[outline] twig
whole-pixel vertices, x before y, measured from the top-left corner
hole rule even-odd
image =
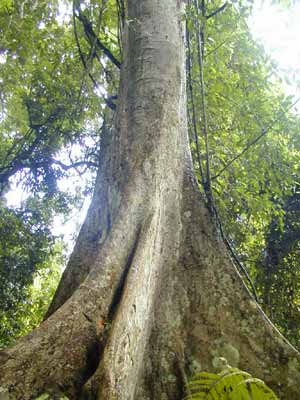
[[[269,124],[269,126],[263,129],[262,128],[262,133],[251,141],[250,141],[246,147],[232,159],[215,175],[210,179],[215,179],[217,178],[230,166],[239,158],[245,154],[249,149],[251,147],[257,143],[261,138],[265,136],[274,125],[274,124],[280,120],[282,116],[283,116],[291,109],[300,101],[300,96],[292,105],[285,110],[283,110],[277,118]]]
[[[217,209],[215,205],[213,205],[213,208],[216,219],[222,239],[230,253],[233,260],[236,264],[241,272],[243,273],[251,288],[252,293],[257,303],[259,302],[255,287],[248,273],[248,272],[244,266],[240,261],[237,255],[232,246],[228,240],[224,232],[222,223],[219,216]]]
[[[230,38],[229,36],[228,38],[223,41],[218,45],[210,51],[209,52],[205,54],[205,58],[206,58],[215,52],[225,44],[227,43]]]
[[[60,161],[59,160],[51,159],[50,161],[54,164],[58,165],[60,167],[64,170],[66,171],[70,169],[75,168],[82,166],[93,167],[98,167],[98,164],[90,161],[81,161],[73,162],[72,164],[68,165],[67,165]]]

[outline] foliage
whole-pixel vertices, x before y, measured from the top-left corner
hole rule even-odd
[[[235,368],[229,368],[217,374],[206,372],[201,372],[194,375],[188,383],[187,390],[188,394],[184,399],[213,400],[278,400],[278,399],[271,389],[266,386],[264,382],[258,379],[254,378],[248,373]]]
[[[189,126],[197,177],[202,190],[207,191],[207,176],[203,173],[209,164],[212,190],[217,219],[222,221],[222,230],[231,246],[252,277],[260,301],[264,309],[281,330],[294,344],[299,345],[299,295],[298,286],[300,269],[297,261],[299,237],[296,193],[299,174],[299,118],[292,111],[294,99],[290,96],[284,96],[276,65],[252,39],[245,17],[250,11],[243,6],[228,3],[226,7],[212,17],[206,17],[221,8],[222,2],[204,3],[205,7],[197,10],[195,2],[190,1],[187,26],[190,31],[190,72],[188,78],[191,83],[189,91]],[[202,102],[199,77],[201,67],[198,61],[197,46],[200,37],[202,50],[205,103],[208,137],[207,141],[204,129],[203,116],[200,111]],[[275,241],[281,258],[271,266],[267,255]],[[193,28],[195,19],[199,19],[200,35],[196,35]],[[197,116],[193,124],[193,113]],[[286,246],[286,241],[293,245]]]
[[[108,101],[104,92],[109,91],[116,93],[116,80],[118,73],[110,61],[106,60],[87,35],[83,23],[78,19],[79,13],[87,18],[90,25],[99,36],[107,51],[120,58],[118,42],[118,14],[114,1],[79,3],[74,4],[74,22],[72,18],[72,1],[1,1],[0,12],[0,195],[1,200],[0,219],[0,320],[1,326],[0,345],[8,344],[17,336],[23,334],[40,321],[50,299],[63,263],[61,247],[51,232],[54,215],[60,214],[67,218],[73,208],[78,206],[92,189],[98,161],[101,128],[106,112],[104,108]],[[17,183],[30,197],[16,209],[6,207],[5,195]],[[81,180],[75,189],[67,192],[64,188],[66,180],[78,175]],[[42,288],[41,293],[37,292],[37,280]],[[86,62],[83,69],[82,58]],[[51,285],[46,289],[46,283]]]
[[[296,346],[299,346],[300,300],[299,293],[300,286],[299,273],[299,245],[300,233],[299,220],[300,214],[298,185],[296,184],[292,193],[282,199],[282,207],[284,214],[282,218],[274,215],[270,224],[266,232],[266,242],[265,251],[261,258],[258,257],[256,279],[256,284],[262,294],[264,308],[273,320],[275,320],[284,332]]]
[[[0,163],[0,192],[9,190],[9,180],[17,174],[31,190],[49,193],[50,196],[58,190],[57,182],[69,169],[70,164],[78,163],[78,158],[70,154],[69,163],[65,164],[56,158],[60,150],[76,143],[80,144],[83,148],[80,155],[82,164],[90,166],[97,164],[97,152],[91,151],[91,146],[97,149],[95,142],[100,126],[96,121],[99,108],[99,98],[93,94],[91,86],[86,82],[75,50],[75,43],[70,18],[65,22],[59,20],[58,2],[29,1],[27,2],[14,2],[11,8],[1,10],[0,19],[2,32],[0,46],[2,61],[0,72],[1,76],[1,113],[0,128],[1,140]],[[83,123],[91,116],[88,129]],[[90,146],[86,146],[88,136]]]
[[[40,321],[53,295],[60,276],[60,269],[63,264],[62,247],[61,243],[53,238],[45,221],[45,216],[41,215],[44,210],[38,213],[36,206],[31,213],[28,208],[24,210],[11,210],[1,207],[0,212],[0,325],[0,348],[13,342],[15,338],[26,333]]]

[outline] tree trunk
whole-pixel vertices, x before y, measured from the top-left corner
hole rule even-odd
[[[63,393],[73,399],[161,400],[182,398],[184,377],[197,369],[212,371],[221,355],[233,366],[237,366],[264,380],[285,400],[299,399],[300,368],[298,352],[289,345],[268,320],[251,297],[214,231],[213,224],[195,183],[187,135],[186,120],[184,24],[184,4],[182,0],[128,0],[124,52],[118,108],[113,129],[105,133],[101,148],[101,162],[93,200],[67,269],[45,320],[38,329],[19,341],[16,346],[0,354],[0,398],[28,400],[46,392],[56,399]]]

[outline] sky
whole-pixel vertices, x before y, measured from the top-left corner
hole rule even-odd
[[[271,1],[255,1],[252,17],[248,20],[248,25],[255,39],[259,41],[264,47],[267,53],[277,62],[279,67],[282,71],[282,77],[287,77],[291,82],[290,86],[283,78],[283,84],[287,94],[300,95],[300,0],[295,0],[293,5],[290,8],[276,4],[271,4]]]
[[[283,84],[287,95],[292,94],[300,97],[300,0],[296,0],[293,6],[289,8],[271,4],[271,1],[255,1],[253,13],[248,21],[248,25],[255,39],[259,41],[264,46],[266,51],[278,64],[283,80]],[[53,233],[57,235],[63,235],[65,241],[69,244],[68,252],[72,250],[74,232],[83,221],[87,211],[90,200],[88,197],[85,201],[81,210],[74,210],[73,214],[66,223],[59,217],[54,218]],[[17,206],[28,196],[16,184],[14,189],[6,195],[7,203],[8,206]],[[73,182],[63,180],[60,184],[60,188],[69,192],[75,186]],[[62,21],[67,13],[67,9],[62,9],[61,15]],[[293,84],[288,84],[284,78],[287,77]]]

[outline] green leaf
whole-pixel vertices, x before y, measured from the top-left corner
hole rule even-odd
[[[201,372],[194,375],[189,381],[187,391],[189,394],[185,399],[189,400],[193,399],[204,400],[278,400],[272,390],[267,387],[263,381],[252,378],[250,374],[235,368],[229,368],[217,374],[206,372]]]

